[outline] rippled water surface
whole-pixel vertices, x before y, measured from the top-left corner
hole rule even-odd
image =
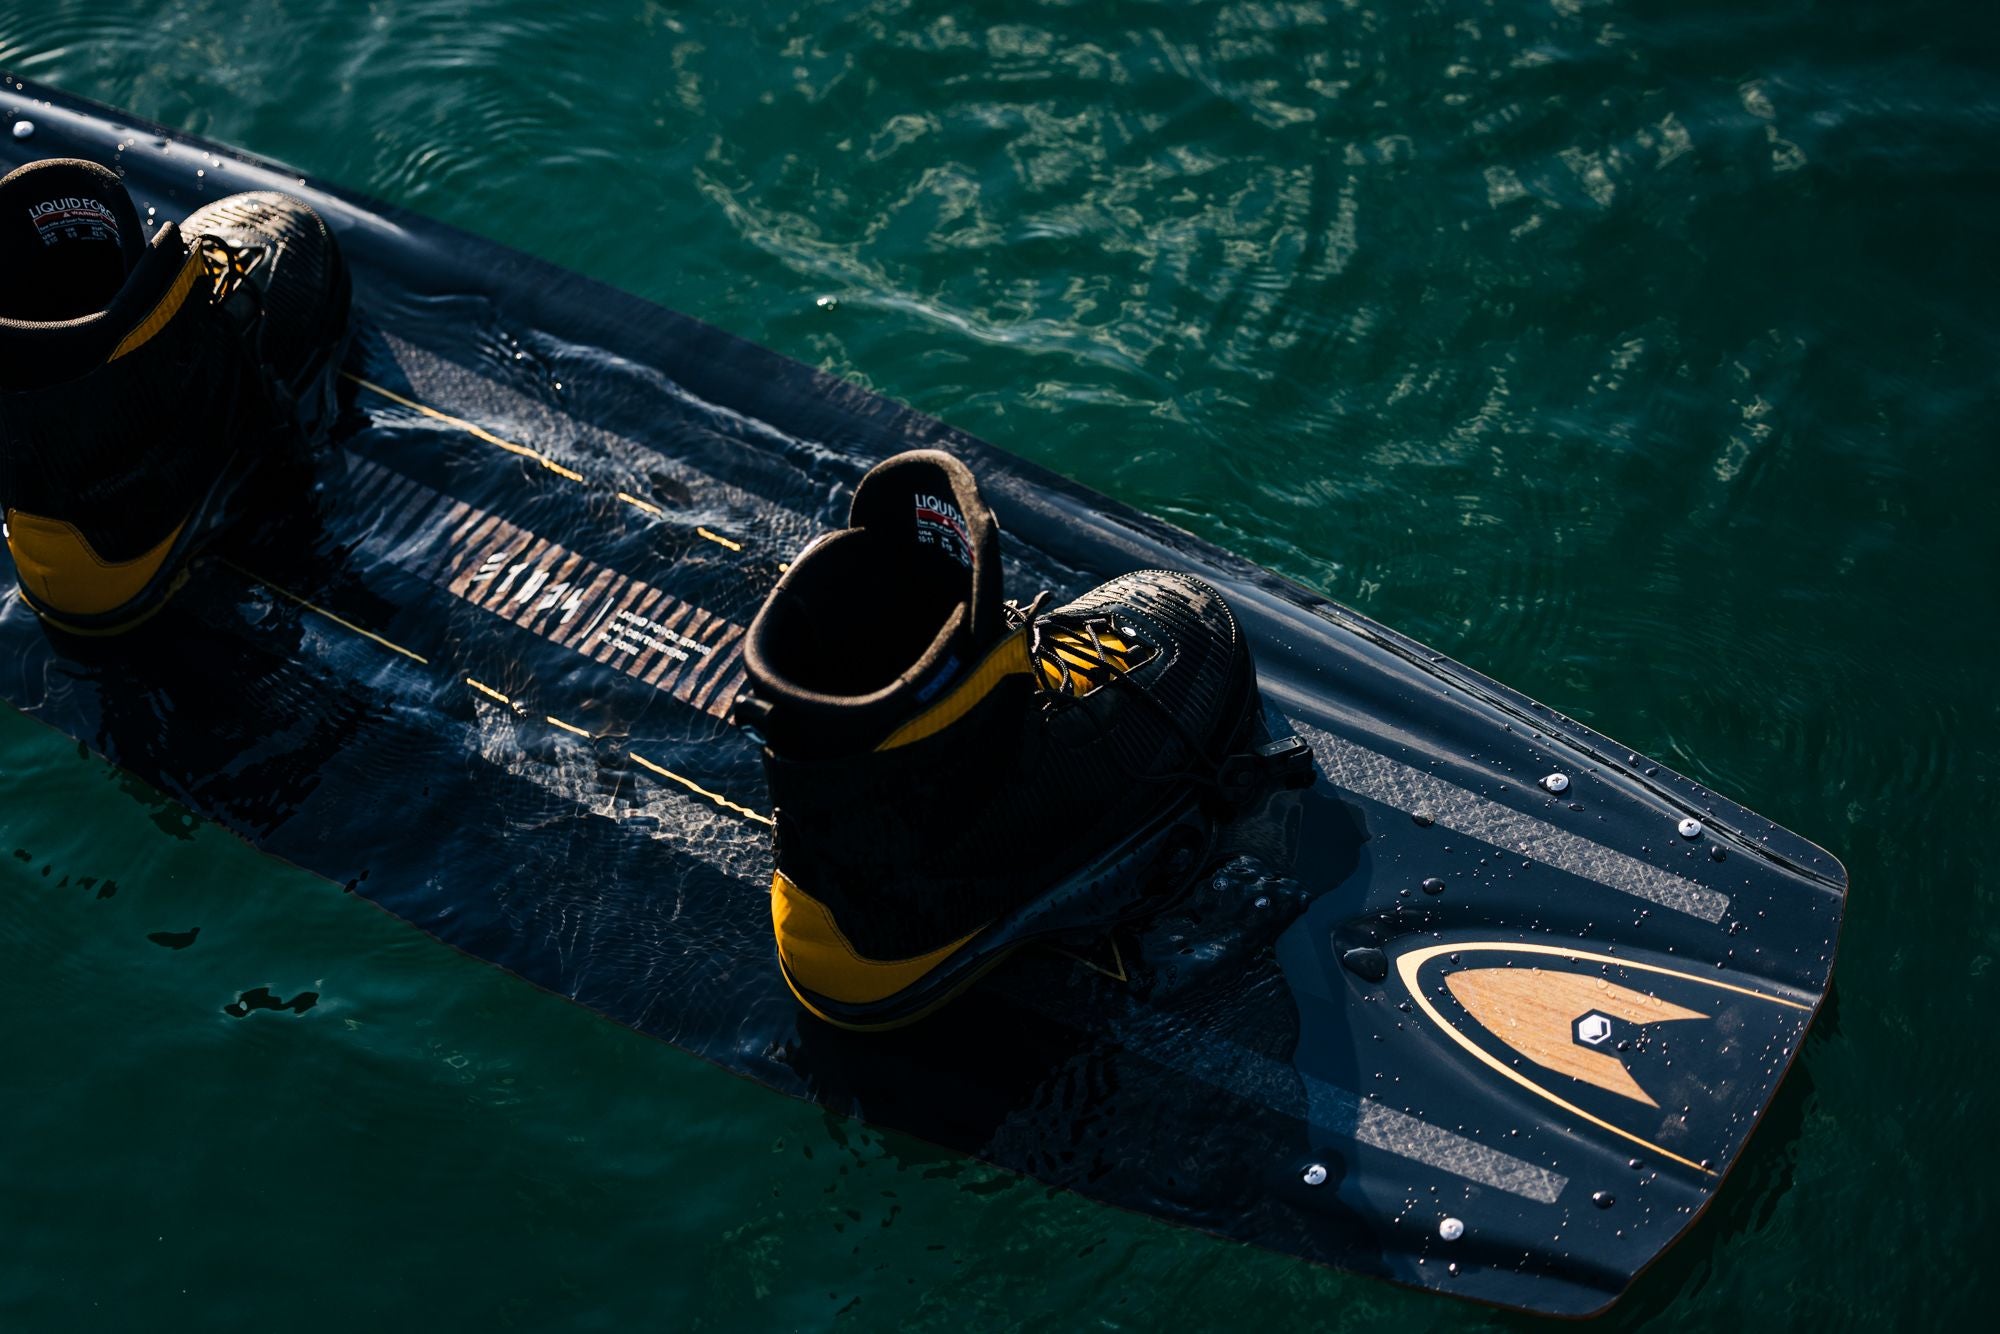
[[[1937,1327],[1987,1308],[1999,920],[1979,840],[1995,823],[1999,459],[1993,450],[2000,199],[2000,19],[1969,4],[1624,2],[814,4],[92,3],[4,0],[0,67],[246,148],[522,247],[849,377],[1196,531],[1373,615],[1738,798],[1838,853],[1854,883],[1834,1001],[1716,1208],[1617,1308],[1610,1325],[1808,1328]],[[1,1324],[19,1329],[700,1328],[1458,1328],[1499,1318],[1115,1213],[781,1099],[544,996],[203,825],[13,712],[0,716]],[[223,1006],[256,986],[311,1008],[229,1015]]]

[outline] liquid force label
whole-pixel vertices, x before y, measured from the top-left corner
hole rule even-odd
[[[933,494],[919,493],[915,496],[916,537],[919,544],[934,546],[969,568],[972,562],[968,527],[960,510],[949,500]]]
[[[31,205],[27,210],[31,223],[45,246],[52,246],[63,240],[93,240],[117,243],[120,239],[115,215],[102,201],[90,197],[65,196]]]

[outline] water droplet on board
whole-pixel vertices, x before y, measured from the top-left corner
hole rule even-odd
[[[1711,845],[1709,852],[1709,856],[1713,861],[1720,862],[1726,860],[1727,854],[1724,848],[1719,845]]]
[[[818,309],[825,311],[830,311],[836,309],[838,305],[838,299],[829,295],[822,295],[816,299],[815,303]]]
[[[1429,811],[1419,810],[1412,813],[1412,820],[1419,828],[1430,828],[1434,823],[1434,817]]]
[[[1440,895],[1446,890],[1446,882],[1437,877],[1428,877],[1421,881],[1420,886],[1425,893],[1431,895]]]
[[[26,119],[20,119],[15,122],[12,128],[13,137],[19,140],[24,140],[32,136],[35,130],[34,124]]]
[[[1615,1198],[1610,1192],[1601,1190],[1593,1193],[1591,1197],[1592,1203],[1601,1209],[1610,1209],[1615,1203]]]

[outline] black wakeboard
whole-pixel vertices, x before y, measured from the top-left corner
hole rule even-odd
[[[1305,589],[928,418],[699,323],[482,239],[51,90],[9,81],[0,108],[33,135],[1,138],[6,169],[37,156],[82,155],[116,167],[154,223],[241,189],[284,188],[323,211],[354,267],[359,332],[334,442],[308,463],[268,472],[265,517],[209,551],[162,615],[117,641],[53,639],[14,595],[0,609],[0,694],[274,855],[342,884],[454,947],[771,1087],[1105,1201],[1318,1262],[1501,1305],[1568,1315],[1600,1310],[1691,1224],[1740,1153],[1826,994],[1845,895],[1845,871],[1823,850],[1496,683]],[[1251,636],[1274,733],[1297,732],[1316,752],[1319,782],[1305,794],[1278,794],[1229,831],[1217,865],[1188,896],[1137,927],[1018,955],[934,1019],[889,1035],[848,1035],[804,1016],[779,979],[771,941],[767,810],[755,744],[723,721],[739,685],[742,631],[785,561],[815,534],[841,525],[853,483],[882,456],[919,445],[953,450],[971,464],[1002,523],[1009,589],[1066,596],[1141,565],[1192,570],[1223,588]]]

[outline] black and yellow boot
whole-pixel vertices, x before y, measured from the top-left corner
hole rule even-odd
[[[744,654],[751,687],[737,703],[736,720],[761,736],[776,828],[772,905],[779,963],[790,989],[812,1013],[847,1028],[883,1028],[911,1021],[944,1003],[1021,943],[1099,929],[1138,914],[1186,885],[1201,868],[1218,814],[1254,788],[1311,782],[1310,753],[1296,739],[1269,743],[1248,648],[1230,608],[1212,587],[1190,576],[1152,569],[1122,576],[1055,610],[1002,602],[998,528],[966,466],[942,452],[920,451],[891,458],[864,477],[851,502],[850,527],[817,540],[791,565],[751,625]]]
[[[290,196],[262,191],[223,198],[145,240],[136,212],[118,176],[93,162],[61,159],[28,164],[0,180],[0,504],[22,596],[48,622],[75,633],[113,633],[156,611],[184,576],[188,557],[231,517],[230,502],[255,466],[273,452],[319,438],[332,419],[336,373],[348,336],[349,280],[334,239],[314,210]]]

